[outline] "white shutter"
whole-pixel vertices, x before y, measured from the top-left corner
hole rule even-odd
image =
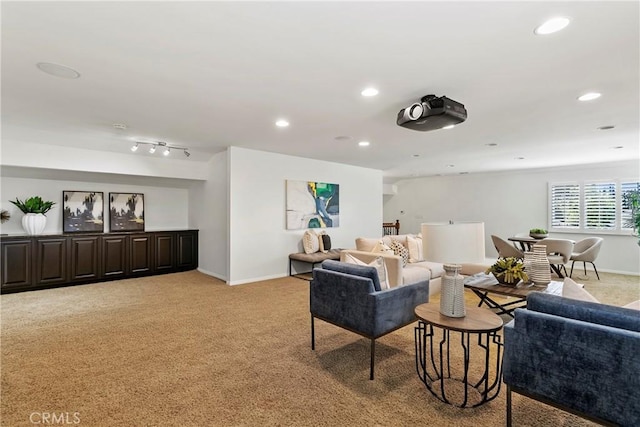
[[[552,184],[551,189],[551,228],[580,228],[580,188],[579,184]]]
[[[616,182],[610,182],[608,183],[595,183],[585,184],[584,189],[584,229],[589,230],[616,230]]]

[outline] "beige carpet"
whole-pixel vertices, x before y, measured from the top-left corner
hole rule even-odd
[[[376,381],[368,381],[368,340],[318,320],[316,351],[310,350],[308,282],[291,277],[232,287],[195,271],[183,273],[16,294],[2,295],[1,425],[6,426],[29,426],[44,413],[67,414],[67,422],[79,421],[79,426],[414,426],[502,426],[505,422],[504,387],[497,399],[479,408],[462,410],[436,401],[419,381],[415,370],[413,326],[409,326],[380,339],[377,345]],[[592,426],[589,422],[517,395],[514,400],[515,426]],[[603,301],[622,305],[640,297],[639,278],[602,274],[602,281],[584,280],[586,288]],[[470,293],[470,305],[478,300]]]

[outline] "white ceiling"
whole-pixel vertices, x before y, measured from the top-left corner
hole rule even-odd
[[[89,2],[2,2],[2,135],[4,143],[34,142],[120,152],[138,156],[151,154],[130,152],[130,137],[146,137],[189,147],[193,154],[186,161],[203,161],[230,145],[382,169],[387,183],[403,177],[640,159],[639,136],[639,19],[639,2]],[[427,94],[444,95],[466,105],[468,120],[452,130],[418,132],[395,125],[397,112]],[[572,22],[564,31],[548,36],[535,36],[532,29],[549,17],[568,16]],[[80,71],[80,79],[55,78],[36,69],[37,62],[60,63]],[[576,97],[591,90],[604,94],[593,102],[577,102]],[[367,86],[378,87],[380,95],[364,99],[359,92]],[[273,123],[282,116],[291,122],[290,128],[276,128]],[[113,123],[126,123],[127,130],[114,130]],[[602,125],[616,125],[612,131],[595,130]],[[370,148],[357,147],[360,140],[371,141]]]

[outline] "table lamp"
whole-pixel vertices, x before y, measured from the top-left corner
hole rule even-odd
[[[423,242],[424,259],[444,264],[445,273],[441,280],[441,290],[440,313],[449,317],[464,317],[466,314],[464,302],[464,288],[463,277],[459,274],[461,269],[461,263],[485,263],[485,245],[484,222],[459,222],[455,223],[450,221],[449,223],[421,223],[421,230]]]

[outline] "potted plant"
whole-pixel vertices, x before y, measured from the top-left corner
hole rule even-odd
[[[632,227],[634,236],[640,236],[640,190],[634,190],[623,194],[623,199],[624,203],[630,208],[631,212],[631,216],[629,220],[629,223],[624,225]],[[640,238],[637,243],[640,245]]]
[[[538,239],[544,238],[548,237],[548,232],[546,229],[540,228],[531,228],[529,232],[530,237]]]
[[[505,258],[500,258],[490,267],[486,270],[486,274],[492,273],[501,284],[516,285],[521,280],[527,283],[529,279],[527,274],[524,269],[524,264],[521,259],[513,257],[507,257]]]
[[[15,201],[9,201],[16,206],[25,214],[22,219],[22,225],[28,235],[40,235],[46,226],[46,213],[51,210],[55,202],[47,201],[43,201],[40,196],[34,196],[22,201],[17,198]]]

